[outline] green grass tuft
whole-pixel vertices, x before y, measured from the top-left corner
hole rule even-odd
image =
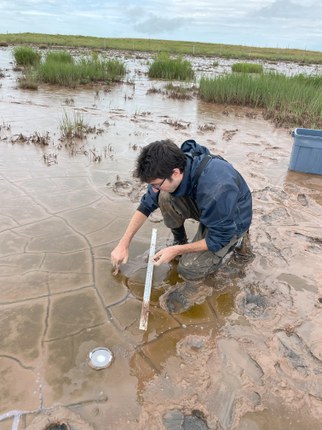
[[[60,123],[61,139],[70,139],[75,138],[82,139],[86,136],[86,132],[88,127],[84,120],[83,115],[78,112],[74,112],[74,115],[72,119],[65,111]]]
[[[55,62],[67,64],[73,64],[74,62],[74,60],[72,56],[69,52],[65,51],[49,51],[46,55],[45,63]]]
[[[150,67],[148,74],[150,78],[155,78],[160,79],[171,80],[190,81],[194,79],[195,75],[190,62],[181,58],[172,59],[166,54],[160,54]]]
[[[17,65],[20,66],[26,67],[27,66],[35,66],[40,63],[41,58],[41,54],[35,51],[33,48],[25,46],[20,46],[22,47],[17,47],[13,50],[13,54]]]
[[[233,72],[246,73],[263,73],[263,67],[261,64],[249,63],[236,63],[232,65],[232,70]]]
[[[70,87],[74,87],[80,84],[86,84],[96,82],[102,82],[107,83],[120,81],[126,73],[125,65],[117,60],[101,60],[82,58],[76,62],[69,60],[68,61],[66,56],[62,62],[57,58],[52,58],[52,57],[44,63],[39,65],[37,69],[37,76],[39,81],[50,84]]]

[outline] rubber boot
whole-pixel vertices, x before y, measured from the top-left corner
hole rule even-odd
[[[180,226],[181,227],[171,229],[171,231],[173,235],[173,241],[172,245],[182,245],[187,243],[188,242],[184,225]]]

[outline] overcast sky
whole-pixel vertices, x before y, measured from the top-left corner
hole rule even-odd
[[[42,0],[0,0],[0,33],[30,32],[56,34],[68,34],[103,37],[150,38],[207,42],[250,46],[305,49],[322,51],[322,2],[317,0],[159,0]]]

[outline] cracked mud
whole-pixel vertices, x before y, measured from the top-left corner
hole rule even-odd
[[[322,430],[322,265],[322,176],[287,171],[293,141],[289,130],[278,129],[263,119],[260,111],[207,104],[197,99],[195,94],[182,101],[165,95],[163,82],[151,81],[146,77],[148,55],[139,57],[117,53],[128,65],[128,81],[111,87],[68,89],[42,87],[36,92],[18,90],[16,80],[21,72],[13,70],[11,50],[1,47],[0,66],[4,76],[0,79],[0,309],[0,428],[4,430],[45,430],[70,426],[73,430],[106,429],[147,430],[211,429],[222,430]],[[177,144],[191,137],[232,162],[248,181],[254,195],[254,218],[250,233],[251,247],[234,256],[217,274],[190,288],[190,302],[180,299],[185,287],[177,274],[175,264],[155,269],[147,333],[140,331],[139,324],[146,268],[144,253],[148,250],[152,227],[158,228],[158,247],[171,238],[157,211],[134,239],[129,261],[115,277],[108,257],[121,235],[144,189],[131,176],[139,148],[154,140],[171,137]],[[59,122],[65,111],[70,114],[81,112],[92,133],[68,143],[60,137]],[[94,371],[88,364],[88,353],[96,347],[109,347],[115,359],[108,369]],[[192,58],[197,72],[212,74],[211,59]],[[175,290],[177,294],[176,308],[169,309],[167,298]],[[186,227],[190,239],[198,224],[190,221]],[[226,70],[230,62],[223,60],[216,72]],[[283,67],[291,73],[298,66],[288,64]]]

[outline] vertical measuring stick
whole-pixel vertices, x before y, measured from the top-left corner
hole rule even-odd
[[[153,269],[153,257],[155,253],[157,232],[157,229],[153,228],[152,230],[150,248],[149,253],[147,270],[146,275],[144,292],[142,308],[141,313],[139,329],[142,330],[147,330],[149,310],[150,298],[152,285]]]

